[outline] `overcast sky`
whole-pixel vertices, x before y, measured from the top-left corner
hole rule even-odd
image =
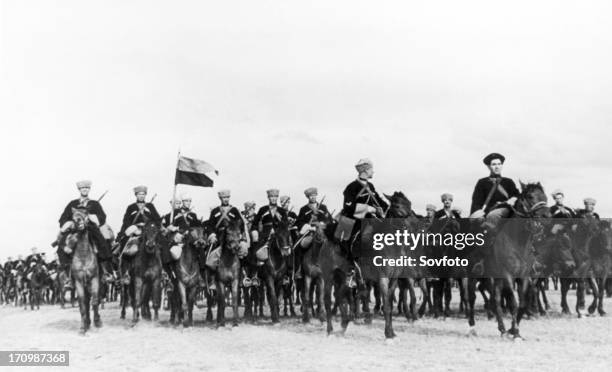
[[[262,206],[267,188],[274,187],[291,196],[297,210],[306,200],[302,190],[316,185],[332,211],[341,207],[342,190],[356,176],[353,166],[362,156],[371,158],[375,165],[374,185],[382,192],[405,191],[420,214],[428,202],[438,204],[441,192],[454,192],[456,205],[467,211],[475,181],[488,174],[480,159],[491,150],[507,155],[505,175],[517,180],[540,180],[548,193],[557,187],[565,190],[568,204],[579,208],[583,196],[598,198],[597,210],[604,216],[612,216],[611,180],[612,68],[612,4],[608,1],[516,1],[503,3],[487,1],[162,1],[1,1],[0,160],[4,176],[0,188],[1,261],[36,246],[47,251],[58,230],[57,220],[66,203],[77,196],[75,180],[93,179],[92,198],[110,190],[102,202],[112,227],[118,231],[125,207],[134,200],[132,186],[147,184],[161,213],[168,212],[177,152],[213,163],[220,171],[214,189],[178,187],[193,194],[196,213],[206,213],[217,203],[216,190],[230,187],[235,206],[252,199]]]

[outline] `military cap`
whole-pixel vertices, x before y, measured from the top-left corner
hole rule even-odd
[[[84,180],[76,182],[76,185],[78,189],[85,188],[91,188],[92,182],[89,180]]]
[[[552,193],[551,195],[553,198],[558,195],[560,194],[564,196],[564,192],[560,189],[555,189]]]
[[[244,206],[245,210],[252,209],[250,208],[255,208],[256,204],[256,203],[252,201],[248,201],[244,203]]]
[[[373,167],[373,162],[368,158],[363,158],[359,160],[355,166],[355,167],[358,172],[362,172],[367,170],[368,169]]]
[[[290,201],[290,197],[286,195],[284,195],[280,197],[280,200],[279,198],[281,204],[284,204]]]
[[[231,195],[231,194],[230,190],[226,189],[223,189],[218,191],[218,197],[221,198],[226,197],[230,197]]]
[[[483,159],[483,163],[488,166],[493,160],[498,159],[500,160],[502,164],[505,162],[505,158],[502,154],[496,153],[492,153],[488,155]]]
[[[191,201],[192,199],[192,198],[189,194],[185,193],[181,194],[181,199],[179,200],[183,201],[187,201],[185,200]]]
[[[588,197],[583,200],[584,204],[590,204],[594,205],[596,204],[596,200],[594,198]]]
[[[435,211],[436,210],[436,206],[432,204],[427,204],[426,206],[426,210],[431,210]]]
[[[279,190],[277,189],[270,189],[266,191],[268,197],[272,197],[274,196],[278,197],[279,195]]]
[[[441,196],[441,200],[442,202],[447,199],[450,199],[452,201],[454,199],[452,194],[448,193],[443,193]]]
[[[141,193],[145,193],[146,194],[148,190],[146,186],[141,185],[139,186],[135,186],[133,190],[135,194]]]
[[[309,197],[313,195],[317,195],[318,193],[318,191],[316,187],[310,187],[304,190],[305,197]]]

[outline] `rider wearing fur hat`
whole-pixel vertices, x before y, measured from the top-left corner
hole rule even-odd
[[[137,236],[141,233],[140,229],[147,221],[152,221],[161,226],[161,218],[154,205],[151,203],[145,200],[148,190],[146,186],[138,186],[133,189],[137,201],[128,206],[124,214],[122,226],[118,235],[117,239],[122,247],[124,246],[128,239],[133,236]]]
[[[96,200],[92,200],[89,198],[92,182],[88,180],[76,182],[77,189],[79,190],[80,197],[69,202],[65,208],[59,219],[60,231],[57,241],[58,247],[57,253],[61,266],[68,266],[71,253],[68,248],[64,246],[65,238],[74,226],[72,219],[72,209],[85,209],[89,216],[88,231],[97,248],[97,256],[105,279],[112,279],[112,269],[110,265],[110,260],[112,257],[110,246],[108,239],[112,239],[112,237],[105,237],[99,228],[106,225],[106,215],[102,208],[101,204]]]

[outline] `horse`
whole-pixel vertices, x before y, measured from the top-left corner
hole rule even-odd
[[[362,254],[358,259],[364,280],[376,283],[380,293],[385,323],[384,333],[386,340],[396,337],[392,324],[393,293],[400,285],[400,292],[403,292],[403,308],[412,310],[405,313],[408,320],[414,320],[414,304],[416,300],[414,292],[415,278],[427,276],[425,272],[415,267],[390,266],[376,267],[370,254]],[[417,217],[412,210],[410,200],[400,191],[393,194],[384,196],[390,201],[390,206],[386,214],[386,220],[384,225],[379,225],[384,229],[403,230],[410,233],[423,230],[425,221]],[[375,254],[385,257],[403,257],[409,254],[418,256],[422,250],[423,246],[411,247],[403,246],[386,246]],[[362,221],[362,243],[370,241],[376,225],[381,221],[373,220]],[[408,308],[406,290],[410,292],[412,307]],[[412,249],[411,254],[408,249]]]
[[[216,269],[206,268],[215,275],[214,276],[217,298],[217,327],[223,327],[225,324],[225,314],[226,298],[225,289],[229,284],[231,293],[231,302],[233,313],[232,326],[238,326],[238,320],[239,316],[238,307],[239,292],[240,270],[240,261],[238,254],[240,247],[239,243],[242,238],[243,230],[243,225],[241,221],[232,221],[228,222],[224,220],[219,238],[220,254],[219,263]],[[209,304],[208,312],[211,312]]]
[[[311,235],[310,243],[305,246],[301,245],[301,265],[302,287],[298,292],[301,296],[302,300],[302,321],[307,324],[310,320],[312,310],[314,314],[313,303],[313,295],[316,290],[317,304],[323,303],[324,291],[323,275],[319,259],[324,237],[324,225],[331,223],[331,216],[327,217],[325,213],[317,213],[316,220],[312,222],[316,229]],[[325,321],[325,317],[320,306],[318,306],[316,315],[322,323]],[[306,240],[306,237],[301,238]]]
[[[576,261],[576,267],[573,273],[567,276],[571,276],[575,279],[567,277],[561,279],[562,306],[565,313],[569,313],[566,297],[572,281],[577,282],[577,292],[576,311],[578,318],[582,316],[580,309],[584,307],[585,287],[585,281],[589,284],[592,290],[593,300],[588,309],[589,314],[593,314],[597,310],[601,316],[606,314],[603,308],[604,285],[612,267],[612,232],[609,221],[601,221],[586,218],[576,220],[576,230],[572,235],[571,243],[573,256]]]
[[[74,223],[74,228],[67,238],[67,247],[74,252],[71,263],[71,273],[74,280],[79,303],[79,307],[81,316],[81,322],[80,333],[84,335],[90,327],[91,323],[90,312],[90,306],[93,310],[94,318],[94,326],[98,328],[102,326],[102,322],[98,311],[99,301],[99,285],[100,281],[97,257],[95,252],[96,248],[89,235],[88,228],[89,220],[87,211],[80,209],[72,208],[72,219]]]
[[[193,324],[193,307],[195,302],[198,286],[201,280],[199,258],[200,251],[204,248],[206,241],[203,227],[191,227],[186,234],[180,257],[174,264],[177,278],[177,285],[180,296],[183,318],[183,326],[188,327]],[[181,316],[179,312],[179,321]]]
[[[249,253],[247,261],[257,276],[263,280],[265,284],[271,315],[271,319],[273,323],[279,323],[279,303],[277,293],[279,293],[283,278],[289,274],[290,267],[288,261],[293,253],[292,250],[292,241],[290,231],[290,224],[288,218],[284,217],[275,223],[271,232],[267,240],[264,244],[268,244],[268,257],[264,260],[262,265],[258,265],[256,255],[253,249]],[[245,296],[245,306],[251,308],[253,299],[249,296]]]
[[[43,264],[37,262],[30,272],[30,279],[28,284],[29,290],[29,297],[31,310],[34,310],[35,306],[38,311],[40,309],[40,305],[42,298],[42,293],[43,287],[46,282],[48,276],[45,268]]]
[[[485,265],[489,268],[493,283],[493,302],[495,306],[495,314],[501,336],[507,333],[515,339],[521,338],[518,325],[527,311],[527,304],[525,298],[536,261],[534,250],[534,238],[542,232],[543,228],[542,223],[537,219],[549,217],[550,213],[547,204],[547,197],[540,182],[525,184],[521,182],[521,192],[512,208],[512,218],[500,222],[499,231],[493,239],[491,253],[485,260]],[[510,331],[506,331],[502,315],[502,296],[504,292],[509,300],[510,309],[512,318]],[[518,306],[513,290],[514,279],[518,280],[517,292],[519,297]]]
[[[160,253],[162,244],[167,244],[162,235],[160,227],[153,221],[147,221],[142,229],[142,235],[139,244],[139,248],[134,257],[132,269],[133,274],[131,283],[133,296],[132,301],[133,316],[132,323],[138,323],[141,307],[143,311],[142,317],[149,320],[151,319],[149,311],[149,299],[152,299],[154,313],[153,320],[157,321],[159,317],[158,313],[161,305],[161,258]]]

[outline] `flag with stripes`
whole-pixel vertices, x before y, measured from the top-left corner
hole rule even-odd
[[[175,184],[181,184],[206,187],[213,187],[213,180],[208,175],[214,172],[218,176],[218,171],[210,164],[202,160],[194,159],[180,156],[178,162],[175,177]]]

